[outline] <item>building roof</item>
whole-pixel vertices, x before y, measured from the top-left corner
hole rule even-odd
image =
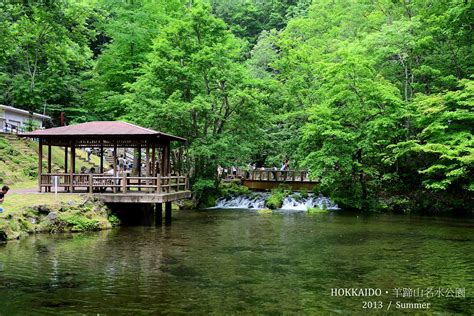
[[[59,127],[41,130],[37,130],[32,132],[20,134],[20,136],[36,138],[67,137],[115,137],[119,138],[142,137],[156,137],[178,141],[186,141],[186,139],[176,136],[145,128],[130,123],[119,121],[96,121],[92,122],[89,122],[73,125]]]
[[[38,113],[30,112],[26,110],[19,109],[14,107],[3,105],[0,104],[0,109],[4,109],[3,110],[12,112],[25,115],[28,116],[32,116],[36,118],[45,119],[51,119],[51,117],[46,115],[43,115]]]

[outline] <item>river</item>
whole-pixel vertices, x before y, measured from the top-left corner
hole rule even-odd
[[[158,313],[163,314],[190,313],[194,314],[265,313],[288,314],[303,313],[307,314],[363,312],[371,306],[367,301],[381,302],[384,311],[391,304],[390,310],[396,311],[395,302],[430,302],[430,307],[422,312],[432,313],[437,311],[470,314],[474,314],[474,220],[468,219],[431,218],[409,216],[344,214],[338,211],[322,214],[308,215],[303,212],[279,212],[264,214],[248,210],[212,210],[175,212],[172,226],[152,227],[124,227],[107,231],[79,234],[53,235],[41,234],[0,245],[0,315],[41,313],[136,314]],[[383,292],[379,297],[331,296],[331,288],[374,288]],[[426,291],[444,289],[444,296],[423,297],[401,298],[402,288]],[[451,290],[457,291],[453,297],[445,297]]]

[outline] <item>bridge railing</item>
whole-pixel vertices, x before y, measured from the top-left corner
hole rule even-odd
[[[306,170],[282,170],[264,169],[249,170],[237,169],[233,171],[230,168],[228,172],[221,173],[221,178],[226,179],[238,178],[245,180],[261,181],[294,182],[313,182],[309,177],[309,172]]]
[[[174,193],[189,190],[189,182],[187,176],[171,176],[141,177],[122,175],[117,176],[101,174],[77,174],[55,173],[48,173],[46,174],[41,174],[39,180],[39,187],[40,191],[51,192],[56,187],[64,189],[70,192],[108,193],[132,193],[136,192],[160,194],[169,193]]]

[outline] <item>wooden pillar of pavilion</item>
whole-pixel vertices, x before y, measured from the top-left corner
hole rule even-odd
[[[170,172],[170,144],[168,141],[163,147],[161,162],[162,176],[169,176]]]
[[[113,160],[113,167],[114,171],[113,173],[114,177],[117,177],[118,173],[117,175],[117,142],[115,139],[114,143]],[[114,185],[113,190],[114,193],[118,192],[117,191],[117,189]],[[114,179],[113,183],[116,184],[118,183]]]
[[[159,155],[159,161],[160,159],[159,168],[159,172],[161,176],[164,176],[163,161],[164,152],[164,148],[162,147],[161,146],[161,151]]]
[[[64,148],[64,173],[67,173],[68,171],[68,148],[66,145]]]
[[[38,154],[38,182],[39,192],[42,192],[41,181],[43,171],[42,167],[43,151],[43,141],[40,137],[39,141]]]
[[[146,163],[145,167],[146,171],[146,175],[144,176],[149,177],[150,175],[150,145],[148,141],[146,143],[146,150],[145,155],[146,155],[145,159]]]
[[[48,148],[47,167],[48,173],[51,174],[52,170],[52,151],[51,144],[48,144]],[[51,192],[51,187],[50,185],[47,189],[47,192]]]
[[[68,172],[68,148],[66,145],[64,148],[64,174],[67,174]],[[66,189],[68,192],[70,188],[68,187]]]
[[[156,175],[156,147],[153,143],[152,147],[151,160],[151,176],[155,177]]]
[[[70,178],[70,192],[73,193],[74,191],[74,182],[75,164],[75,145],[71,145],[70,162],[70,168],[69,172]]]
[[[100,151],[100,162],[99,173],[102,174],[104,173],[104,147],[103,140],[101,140]]]

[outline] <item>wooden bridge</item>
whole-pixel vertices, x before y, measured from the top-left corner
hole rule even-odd
[[[221,175],[224,181],[235,181],[235,179],[240,180],[242,184],[250,189],[257,190],[268,190],[279,187],[281,185],[288,185],[292,190],[297,191],[304,190],[311,191],[320,184],[318,181],[312,180],[309,177],[308,171],[304,170],[289,170],[281,171],[283,170],[265,169],[247,170],[237,169],[236,171]]]

